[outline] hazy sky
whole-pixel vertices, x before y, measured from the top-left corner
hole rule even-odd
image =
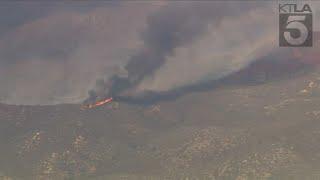
[[[53,3],[36,1],[32,2],[0,2],[0,102],[15,104],[41,104],[78,103],[87,98],[88,91],[95,88],[97,79],[104,79],[123,72],[128,62],[133,62],[141,68],[141,72],[146,72],[130,93],[135,94],[142,93],[147,90],[157,92],[164,92],[198,83],[203,81],[221,78],[244,67],[249,63],[278,49],[278,6],[277,2],[268,2],[260,3],[252,1],[204,2],[185,2],[181,1],[171,2],[158,1],[148,2],[115,2],[59,2]],[[315,12],[319,4],[312,3],[312,7]],[[319,29],[317,23],[314,29]],[[319,12],[314,13],[319,17]]]

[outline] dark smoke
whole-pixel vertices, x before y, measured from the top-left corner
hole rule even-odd
[[[160,68],[166,61],[168,57],[173,55],[175,49],[177,48],[193,42],[198,36],[206,32],[208,24],[212,24],[217,27],[224,16],[236,16],[257,6],[255,3],[239,3],[231,2],[223,3],[201,2],[189,2],[187,3],[172,3],[149,17],[147,21],[147,29],[142,34],[142,39],[144,43],[144,47],[136,54],[131,57],[125,68],[128,74],[128,77],[120,77],[116,75],[105,81],[97,83],[97,88],[89,93],[90,97],[87,101],[94,101],[98,98],[113,97],[118,97],[118,99],[130,99],[130,97],[124,97],[123,92],[135,87],[148,76],[152,76],[156,70]],[[152,92],[144,92],[142,97],[139,97],[143,99],[157,96],[162,97],[163,95]],[[169,92],[164,94],[171,94]]]

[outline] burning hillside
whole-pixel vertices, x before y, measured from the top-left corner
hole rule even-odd
[[[96,103],[90,104],[89,104],[81,106],[81,109],[89,109],[104,105],[105,104],[109,103],[113,100],[112,96],[111,98],[107,98],[103,100],[95,102]]]
[[[149,106],[141,106],[119,102],[119,106],[116,110],[109,106],[98,106],[112,101],[111,97],[95,103],[89,107],[101,107],[88,111],[81,111],[78,105],[32,106],[17,106],[0,104],[0,128],[1,132],[0,145],[0,176],[28,179],[118,179],[125,177],[129,179],[184,179],[188,178],[245,179],[261,179],[265,178],[286,179],[290,173],[305,179],[311,176],[317,171],[308,167],[320,165],[320,159],[314,156],[320,149],[316,142],[319,138],[319,115],[318,111],[320,90],[319,68],[307,73],[277,81],[272,81],[251,86],[241,84],[209,90],[199,93],[190,93],[178,99]]]

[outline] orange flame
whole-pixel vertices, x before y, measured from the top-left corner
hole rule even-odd
[[[114,99],[111,97],[106,99],[105,99],[97,102],[93,104],[90,104],[82,106],[81,109],[89,109],[104,105],[105,104],[110,102]]]

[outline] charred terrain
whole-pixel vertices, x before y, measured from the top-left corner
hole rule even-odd
[[[254,64],[245,70],[227,78],[210,89],[191,92],[170,101],[158,101],[152,104],[142,105],[115,101],[104,106],[83,110],[77,105],[34,106],[0,105],[0,171],[0,179],[239,179],[298,179],[319,178],[320,168],[320,91],[320,69],[315,66],[311,68],[294,61],[286,62],[282,67],[278,64],[272,67],[272,63],[261,61],[261,64]],[[270,65],[269,70],[266,65]]]

